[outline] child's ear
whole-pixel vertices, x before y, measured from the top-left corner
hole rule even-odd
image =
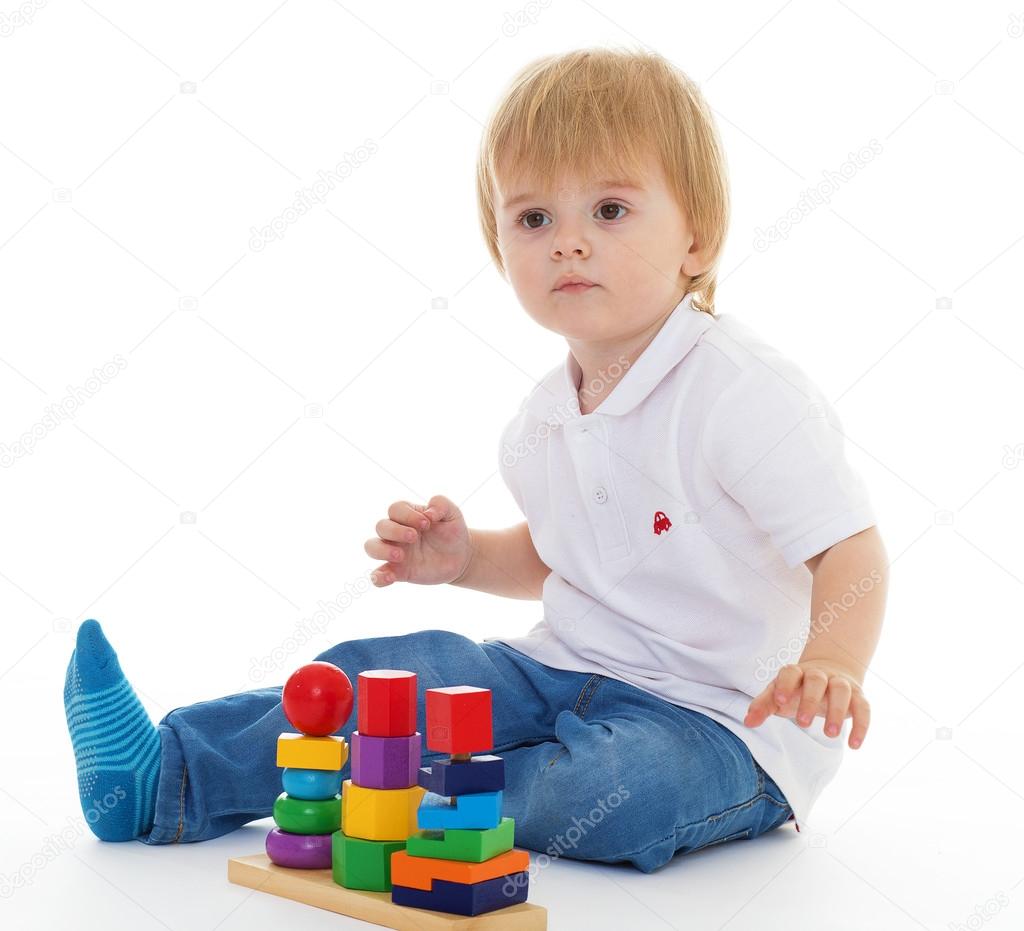
[[[688,251],[683,260],[681,267],[681,271],[688,277],[692,279],[706,271],[710,266],[710,262],[706,252],[696,238],[694,238]]]

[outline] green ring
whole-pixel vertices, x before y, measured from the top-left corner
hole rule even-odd
[[[336,795],[332,798],[323,800],[305,800],[292,797],[283,792],[275,800],[273,807],[273,818],[277,826],[283,831],[295,834],[308,835],[317,835],[330,834],[340,829],[341,819],[341,795]]]

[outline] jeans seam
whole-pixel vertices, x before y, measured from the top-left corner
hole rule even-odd
[[[581,690],[572,712],[582,719],[591,702],[592,698],[601,682],[601,674],[591,674]],[[553,758],[548,762],[547,767],[553,765],[562,754],[567,752],[567,748],[562,746]],[[583,700],[584,696],[587,696],[586,704],[580,710],[580,705]],[[590,688],[593,683],[593,689]]]
[[[758,795],[762,794],[769,798],[781,808],[791,808],[787,800],[779,800],[766,791],[765,786],[765,777],[767,774],[761,765],[755,759],[753,761],[758,772]]]
[[[758,801],[765,799],[771,802],[780,808],[788,808],[789,806],[780,802],[768,793],[762,791],[758,794],[750,799],[746,802],[728,808],[717,814],[708,816],[703,823],[719,820],[729,814],[751,807]],[[696,821],[682,827],[689,827],[700,822]]]
[[[594,684],[587,697],[586,704],[578,712],[578,716],[583,720],[592,700],[603,680],[600,674],[594,674],[589,681],[597,680]],[[579,702],[577,702],[577,707],[579,707]],[[591,682],[588,681],[588,687]]]
[[[715,845],[739,839],[749,839],[753,831],[752,827],[714,840],[700,846],[689,852],[694,853]]]
[[[583,686],[574,706],[573,713],[578,715],[578,711],[585,695],[593,682],[597,678],[597,674],[591,674],[587,681]]]
[[[711,815],[702,820],[698,820],[682,825],[676,825],[673,831],[657,839],[630,853],[623,854],[623,858],[629,858],[643,853],[652,847],[674,837],[678,832],[697,825],[710,823],[721,819],[730,814],[749,808],[762,799],[769,801],[781,808],[790,807],[781,803],[769,794],[762,792],[745,802],[723,810],[717,814]],[[706,844],[701,847],[710,846]]]
[[[179,795],[179,821],[177,831],[171,843],[177,843],[183,833],[184,821],[184,796],[187,777],[187,764],[183,764],[183,769],[182,780]]]

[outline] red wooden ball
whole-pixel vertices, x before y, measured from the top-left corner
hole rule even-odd
[[[341,728],[350,716],[354,701],[352,685],[346,673],[334,664],[323,661],[314,661],[295,670],[288,679],[283,689],[282,702],[284,713],[291,724],[301,733],[311,736],[328,736]]]

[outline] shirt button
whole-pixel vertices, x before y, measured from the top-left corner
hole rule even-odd
[[[608,496],[606,489],[602,486],[596,486],[593,491],[593,498],[597,503],[602,504],[606,501]]]

